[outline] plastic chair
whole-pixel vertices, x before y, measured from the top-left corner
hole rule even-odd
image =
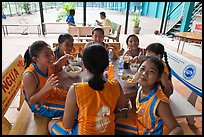
[[[113,40],[114,43],[115,39],[118,43],[119,42],[119,38],[121,29],[121,25],[120,25],[116,23],[112,22],[111,25],[112,23],[112,34],[106,35],[107,38],[108,36],[108,38]]]

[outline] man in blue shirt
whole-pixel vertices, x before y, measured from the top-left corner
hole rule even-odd
[[[70,15],[67,17],[66,21],[69,26],[76,26],[75,23],[74,19],[75,11],[74,9],[70,9]]]

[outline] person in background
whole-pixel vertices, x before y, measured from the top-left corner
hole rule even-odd
[[[57,87],[58,81],[59,83],[58,76],[54,75],[62,70],[62,66],[67,62],[67,60],[72,58],[71,56],[67,54],[58,59],[58,61],[54,63],[54,56],[52,51],[50,47],[46,42],[39,40],[40,41],[35,41],[31,46],[30,45],[24,55],[25,69],[26,69],[23,75],[22,83],[22,87],[21,89],[24,94],[26,102],[27,102],[31,111],[45,117],[51,118],[63,116],[64,112],[64,106],[66,98],[67,92],[67,90],[61,90]]]
[[[57,43],[56,47],[53,48],[54,56],[55,63],[60,57],[64,56],[64,50],[67,54],[71,54],[71,52],[73,49],[73,44],[74,40],[72,36],[73,35],[71,35],[67,33],[65,34],[60,34],[58,38],[58,45]]]
[[[101,22],[97,20],[96,21],[99,26],[110,26],[110,32],[112,29],[112,25],[110,20],[106,18],[106,16],[105,12],[100,12],[100,17],[102,21]]]
[[[92,31],[92,36],[93,40],[90,42],[86,43],[85,47],[83,48],[85,48],[93,44],[97,43],[101,45],[106,49],[110,48],[109,47],[109,45],[104,42],[104,36],[105,38],[104,34],[104,30],[100,27],[95,27]]]
[[[164,65],[162,61],[158,57],[152,56],[148,56],[142,61],[136,74],[137,86],[138,88],[136,98],[136,110],[130,111],[128,113],[127,118],[118,118],[116,121],[116,134],[119,135],[123,134],[124,135],[130,134],[135,135],[167,135],[165,134],[174,135],[182,135],[183,131],[174,116],[172,112],[169,104],[169,100],[163,92],[164,88],[161,82],[161,78],[164,71]],[[129,113],[133,111],[135,113]]]
[[[6,15],[2,13],[2,19],[6,19]]]
[[[104,47],[105,47],[106,50],[109,50],[111,47],[113,50],[113,58],[117,58],[118,54],[120,57],[120,54],[121,56],[123,51],[119,51],[117,54],[115,50],[114,52],[114,48],[109,46],[109,45],[104,42],[104,30],[100,27],[95,27],[92,31],[92,35],[93,41],[89,42],[85,45],[84,49],[92,44],[97,43],[98,43]]]
[[[128,36],[126,40],[126,42],[128,49],[124,54],[125,56],[126,54],[132,57],[133,58],[133,62],[138,61],[138,63],[141,62],[144,57],[145,53],[145,50],[141,48],[139,48],[139,38],[134,34],[132,34]]]
[[[106,79],[103,75],[104,70],[106,69],[109,63],[108,53],[105,48],[101,45],[97,44],[94,44],[84,49],[83,56],[82,60],[83,60],[85,70],[87,71],[89,77],[87,81],[80,83],[76,83],[71,86],[68,92],[65,105],[65,109],[63,119],[59,119],[51,120],[48,125],[49,132],[53,135],[59,134],[66,135],[89,135],[93,134],[98,135],[115,135],[115,121],[114,123],[115,118],[114,109],[120,109],[124,107],[126,103],[126,99],[123,93],[120,83],[114,79]],[[76,121],[76,115],[78,115],[78,119]]]
[[[146,56],[156,56],[161,59],[164,65],[164,73],[162,75],[161,81],[164,86],[164,94],[169,98],[173,93],[173,86],[171,77],[172,77],[171,73],[171,69],[168,62],[167,54],[164,49],[164,46],[160,43],[151,43],[151,44],[147,46],[146,51]],[[162,60],[163,58],[164,57],[165,62]]]
[[[70,13],[66,20],[66,21],[69,26],[76,26],[75,23],[74,19],[75,11],[74,9],[70,9]]]

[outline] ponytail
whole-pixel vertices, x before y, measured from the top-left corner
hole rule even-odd
[[[29,68],[29,66],[32,62],[31,55],[30,57],[29,48],[30,48],[29,46],[24,55],[24,64],[25,64],[24,68],[26,69],[28,66]]]
[[[164,50],[164,57],[166,65],[169,71],[169,76],[168,77],[170,81],[171,79],[171,69],[168,62],[167,58],[167,54]]]
[[[161,88],[164,92],[165,88],[161,81],[158,82],[158,83],[161,87]]]
[[[101,76],[101,74],[94,74],[94,75],[88,82],[89,85],[92,89],[100,91],[104,89],[104,84],[105,82]]]
[[[88,82],[89,85],[92,89],[100,91],[104,89],[104,86],[105,80],[103,80],[103,73],[106,68],[107,68],[109,63],[108,54],[107,50],[101,45],[99,44],[92,44],[92,45],[84,49],[82,60],[84,65],[91,74],[93,74],[93,76]]]

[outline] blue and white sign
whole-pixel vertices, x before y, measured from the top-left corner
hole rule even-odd
[[[186,80],[190,80],[191,79],[195,76],[196,72],[196,69],[194,65],[189,65],[185,67],[183,72],[183,76]]]
[[[201,97],[202,97],[202,65],[185,57],[184,56],[166,48],[165,50],[167,53],[167,55],[170,67],[171,67],[171,74],[174,76],[185,85],[190,89]]]

